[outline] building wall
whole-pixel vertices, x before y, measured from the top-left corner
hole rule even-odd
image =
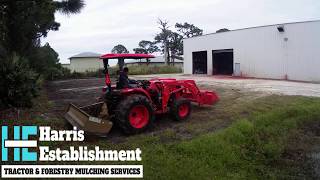
[[[320,21],[297,23],[288,24],[284,24],[285,33],[280,33],[277,29],[277,25],[273,26],[269,26],[239,30],[222,33],[211,34],[184,40],[184,47],[185,57],[184,70],[185,74],[192,74],[192,52],[201,51],[207,51],[208,61],[207,60],[208,71],[208,75],[212,75],[212,50],[233,49],[234,53],[234,63],[240,63],[241,72],[243,76],[251,77],[264,78],[283,79],[287,78],[291,80],[314,81],[320,82],[320,25]]]
[[[70,61],[70,69],[72,72],[75,71],[77,72],[96,71],[100,69],[103,69],[103,61],[101,59],[97,58],[71,58]]]

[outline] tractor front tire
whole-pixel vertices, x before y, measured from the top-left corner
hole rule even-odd
[[[122,129],[125,134],[135,134],[140,133],[146,130],[153,122],[154,118],[154,114],[153,109],[151,105],[151,103],[147,97],[142,95],[131,95],[126,98],[119,103],[117,107],[116,119],[118,126]]]
[[[170,113],[174,119],[174,120],[179,121],[186,121],[189,117],[191,113],[191,104],[190,100],[182,98],[183,99],[178,99],[173,101],[170,108]]]

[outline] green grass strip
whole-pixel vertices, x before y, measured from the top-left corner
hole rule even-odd
[[[222,130],[217,133],[211,133],[194,139],[190,141],[181,142],[177,144],[157,144],[152,147],[145,147],[143,153],[144,172],[146,178],[159,179],[276,179],[281,177],[281,172],[277,169],[276,162],[281,156],[287,143],[288,138],[291,132],[303,126],[304,123],[313,121],[320,120],[320,101],[317,99],[306,98],[287,106],[264,113],[255,113],[251,118],[238,121],[226,129]]]

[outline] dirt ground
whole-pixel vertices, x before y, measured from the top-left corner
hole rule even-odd
[[[47,84],[46,87],[49,100],[54,104],[51,110],[52,114],[56,114],[57,116],[61,116],[64,112],[69,103],[72,103],[78,106],[84,106],[93,103],[97,101],[96,99],[100,97],[102,93],[102,88],[104,83],[104,79],[95,78],[91,79],[76,79],[60,81],[54,81]]]
[[[274,80],[252,79],[234,78],[226,76],[193,76],[177,74],[166,74],[162,75],[154,75],[132,76],[133,79],[144,79],[161,78],[194,79],[199,86],[210,88],[208,90],[213,90],[217,88],[237,89],[238,90],[252,92],[259,92],[265,95],[273,94],[286,95],[296,95],[307,96],[320,97],[320,84],[286,81]],[[47,87],[48,91],[49,99],[55,103],[54,111],[59,112],[64,109],[67,104],[72,103],[82,106],[96,101],[96,99],[102,94],[101,89],[104,84],[104,79],[93,78],[91,79],[80,79],[72,80],[56,81],[49,83]]]
[[[150,79],[159,77],[166,78],[189,79],[194,79],[200,88],[210,90],[217,91],[221,100],[217,105],[210,107],[202,107],[194,106],[191,118],[187,123],[180,123],[174,122],[167,116],[157,117],[155,124],[150,133],[156,133],[160,134],[164,132],[169,133],[171,131],[178,132],[178,136],[182,138],[186,138],[206,132],[211,132],[228,126],[238,114],[243,115],[249,114],[244,108],[241,108],[242,104],[245,104],[258,98],[274,94],[297,95],[320,96],[320,84],[301,83],[284,81],[261,80],[255,79],[236,79],[228,77],[194,76],[186,76],[178,74],[171,75],[157,75],[133,76],[130,78],[139,79]],[[53,105],[49,113],[49,117],[56,117],[61,120],[67,106],[70,102],[80,107],[97,102],[97,100],[102,94],[102,88],[104,84],[104,79],[94,78],[90,79],[76,79],[50,82],[46,87],[49,100]],[[109,140],[116,142],[125,140],[124,136],[117,128],[113,128],[112,132],[108,136]]]
[[[169,78],[186,79],[194,79],[199,85],[203,85],[216,86],[227,88],[234,88],[248,91],[263,92],[268,94],[291,95],[296,95],[316,97],[320,97],[320,84],[316,83],[296,82],[292,81],[276,80],[256,79],[250,78],[238,78],[226,76],[215,76],[185,75],[177,74],[173,75],[171,74],[169,75],[155,75],[137,76],[139,79],[163,77]]]
[[[134,76],[130,78],[139,79],[166,78],[187,79],[194,79],[199,87],[202,89],[212,90],[218,92],[221,100],[215,106],[205,107],[199,107],[194,105],[192,115],[188,121],[181,123],[172,121],[167,115],[157,117],[152,129],[143,134],[146,136],[151,135],[155,135],[160,137],[161,141],[165,142],[174,140],[189,139],[195,136],[209,132],[211,132],[228,127],[236,119],[248,116],[251,112],[242,106],[255,101],[261,97],[266,97],[273,94],[280,95],[296,95],[316,97],[320,97],[320,84],[272,80],[252,79],[241,79],[219,76],[220,77],[202,76],[188,76],[176,74],[171,75],[156,75]],[[97,99],[101,96],[104,83],[104,79],[94,78],[90,79],[81,79],[49,82],[46,87],[49,100],[52,105],[49,114],[50,117],[55,117],[59,120],[63,120],[62,117],[68,104],[72,103],[78,106],[83,106],[97,102]],[[306,167],[314,169],[311,173],[315,178],[320,176],[318,169],[320,167],[319,154],[319,138],[316,143],[309,147],[302,147],[295,145],[289,150],[290,156],[287,160],[300,162],[301,160],[297,160],[300,156],[302,150],[307,151],[308,160],[305,164],[312,164]],[[130,137],[125,136],[116,126],[108,135],[106,140],[113,143],[117,143],[126,142]],[[264,105],[272,107],[275,104]],[[312,136],[317,138],[320,136]],[[266,103],[266,100],[261,103]],[[249,107],[254,109],[255,107]]]
[[[186,123],[181,123],[175,122],[167,115],[158,116],[153,127],[148,133],[159,134],[165,133],[170,134],[172,130],[178,134],[179,138],[190,138],[196,134],[207,132],[226,127],[232,122],[231,117],[225,114],[235,115],[229,112],[224,112],[226,108],[224,107],[230,107],[235,106],[239,103],[260,97],[266,95],[261,93],[248,93],[239,89],[235,89],[226,87],[221,87],[217,85],[208,84],[201,81],[197,81],[198,85],[201,89],[213,90],[218,92],[222,103],[218,105],[210,107],[203,107],[193,106],[193,111],[190,120]],[[80,107],[88,105],[97,102],[97,100],[102,94],[102,88],[104,84],[104,79],[93,78],[91,79],[75,79],[71,80],[55,81],[48,83],[46,87],[49,100],[53,105],[50,109],[49,116],[63,121],[63,115],[68,104],[72,103]],[[125,141],[126,137],[115,127],[108,135],[108,140],[114,142]],[[137,76],[133,76],[134,79],[149,79],[154,77]],[[177,75],[181,79],[186,77]],[[168,77],[168,75],[164,75],[164,77]]]

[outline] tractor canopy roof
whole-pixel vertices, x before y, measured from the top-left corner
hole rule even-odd
[[[147,54],[107,54],[103,55],[99,58],[104,59],[140,59],[155,58],[155,56]]]

